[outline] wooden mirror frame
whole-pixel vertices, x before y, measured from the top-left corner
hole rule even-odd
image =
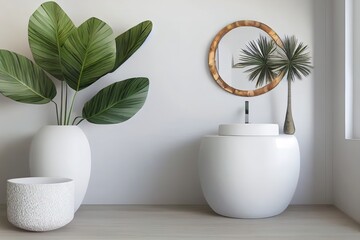
[[[220,41],[224,35],[233,29],[240,27],[246,26],[251,27],[255,27],[260,29],[267,33],[274,41],[279,47],[283,48],[283,43],[279,36],[277,35],[275,31],[265,24],[257,21],[251,20],[240,20],[242,21],[237,21],[230,24],[226,26],[218,32],[211,44],[208,57],[208,61],[210,72],[218,85],[226,91],[233,94],[240,96],[248,97],[257,96],[265,93],[271,90],[276,87],[284,76],[283,72],[276,77],[273,81],[262,87],[254,90],[242,90],[232,87],[225,82],[221,77],[216,67],[216,61],[215,57],[217,48]]]

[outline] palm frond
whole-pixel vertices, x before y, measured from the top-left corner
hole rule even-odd
[[[286,36],[283,41],[284,45],[284,48],[279,48],[278,55],[274,60],[274,65],[275,63],[276,68],[279,72],[284,71],[287,75],[287,80],[295,81],[295,78],[302,79],[302,77],[310,74],[312,68],[310,59],[311,58],[308,51],[308,46],[303,44],[302,42],[298,43],[298,40],[293,36],[290,37]]]
[[[249,43],[246,47],[246,49],[242,49],[239,58],[239,63],[236,64],[237,67],[244,68],[248,68],[244,71],[249,74],[249,81],[256,81],[256,87],[262,86],[264,83],[268,83],[272,81],[277,75],[276,71],[276,67],[273,62],[274,53],[276,48],[275,43],[271,40],[264,36],[260,36],[257,40],[251,41]]]

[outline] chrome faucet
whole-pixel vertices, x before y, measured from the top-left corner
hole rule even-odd
[[[245,124],[248,124],[249,122],[249,101],[245,101]]]

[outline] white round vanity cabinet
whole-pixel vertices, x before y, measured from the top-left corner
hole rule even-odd
[[[279,135],[279,128],[277,124],[228,124],[219,126],[219,135],[211,135],[203,137],[200,148],[199,157],[199,173],[201,185],[205,198],[208,203],[213,210],[220,215],[237,218],[261,218],[270,217],[282,213],[287,207],[292,199],[298,182],[300,165],[300,156],[298,143],[296,137],[292,135]]]

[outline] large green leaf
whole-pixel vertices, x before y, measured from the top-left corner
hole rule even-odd
[[[56,2],[46,2],[41,5],[32,15],[29,20],[28,31],[29,44],[35,61],[40,67],[55,77],[60,80],[64,80],[61,67],[61,48],[69,36],[76,28],[71,20]]]
[[[56,96],[56,89],[54,84],[42,69],[25,57],[21,55],[5,50],[0,50],[0,92],[4,95],[16,101],[25,103],[40,104],[48,103],[50,101]]]
[[[151,31],[153,26],[151,21],[147,20],[133,27],[120,35],[115,39],[116,43],[116,60],[115,65],[112,71],[114,71],[120,66],[129,58],[133,55],[140,46],[144,43]]]
[[[96,18],[91,18],[85,22],[72,32],[63,46],[61,55],[65,80],[70,87],[76,91],[82,90],[93,83],[113,68],[115,60],[116,46],[111,27],[104,22]]]
[[[127,120],[137,113],[141,108],[145,102],[149,86],[149,80],[146,78],[133,78],[114,83],[101,90],[90,100],[84,105],[82,116],[85,119],[90,122],[98,124],[110,124],[119,123]]]

